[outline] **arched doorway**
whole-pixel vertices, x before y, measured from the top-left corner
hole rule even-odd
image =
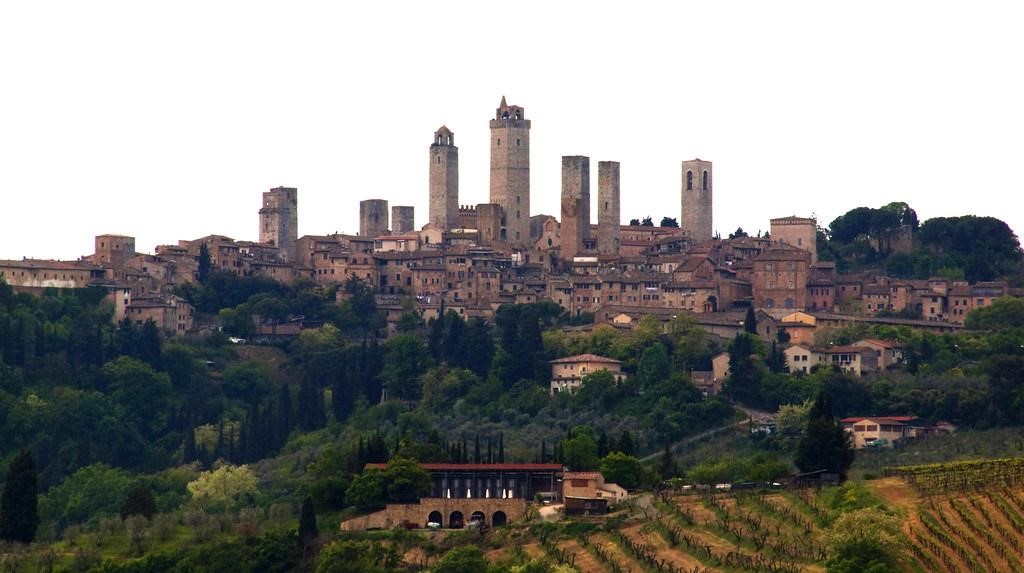
[[[464,517],[461,511],[455,511],[450,514],[448,527],[452,529],[460,529],[464,527]]]
[[[476,522],[481,525],[486,525],[486,518],[485,514],[481,511],[474,511],[471,515],[470,522]]]
[[[443,517],[441,512],[436,510],[429,513],[427,520],[428,524],[431,523],[436,523],[440,526],[443,526]]]
[[[503,526],[507,524],[507,515],[502,511],[498,511],[493,514],[492,519],[492,526],[495,527]]]

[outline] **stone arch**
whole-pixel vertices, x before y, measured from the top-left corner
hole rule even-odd
[[[508,521],[507,515],[502,511],[498,511],[493,514],[492,519],[492,526],[497,527],[506,525]]]
[[[428,515],[427,522],[430,523],[436,523],[443,526],[443,515],[439,510],[434,510]]]
[[[707,190],[709,189],[708,184],[708,171],[704,169],[702,176],[702,190]]]
[[[484,512],[477,510],[472,513],[470,517],[470,522],[477,522],[482,525],[486,525],[486,515]]]
[[[465,524],[464,519],[463,513],[460,511],[453,511],[449,517],[449,522],[448,527],[454,529],[459,529],[463,528]]]
[[[693,172],[688,170],[686,174],[686,189],[689,190],[693,190]]]

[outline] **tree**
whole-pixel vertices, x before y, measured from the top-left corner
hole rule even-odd
[[[832,413],[831,402],[826,394],[820,393],[810,411],[807,426],[798,445],[794,463],[803,472],[826,470],[837,473],[844,478],[855,457],[850,437]]]
[[[634,218],[629,220],[629,226],[640,226],[640,219]]]
[[[306,495],[301,506],[298,535],[300,544],[307,545],[315,541],[319,534],[312,496]]]
[[[430,492],[432,485],[429,473],[422,469],[415,460],[403,458],[395,456],[389,463],[385,475],[387,495],[390,502],[395,503],[414,503]]]
[[[132,489],[124,500],[119,512],[121,519],[123,520],[129,517],[139,515],[150,519],[155,514],[157,510],[155,498],[151,489],[143,485],[139,485]]]
[[[898,517],[879,508],[871,507],[855,510],[841,515],[828,530],[829,559],[827,563],[827,572],[832,573],[894,573],[900,570],[896,557],[902,550],[901,522]]]
[[[436,566],[432,569],[433,573],[463,573],[481,571],[479,572],[488,571],[489,563],[480,548],[472,545],[459,547],[450,550],[439,560]]]
[[[746,315],[744,321],[744,331],[752,335],[758,335],[756,314],[753,307],[748,307]]]
[[[333,542],[322,551],[317,561],[315,573],[388,573],[396,570],[401,562],[401,557],[393,547],[383,543],[372,541],[341,540]]]
[[[563,462],[573,471],[593,471],[598,468],[600,461],[597,455],[597,445],[588,428],[584,426],[578,426],[570,432],[570,437],[561,443]]]
[[[662,218],[659,227],[667,227],[678,228],[679,226],[677,219],[666,216]]]
[[[726,381],[723,391],[732,399],[745,404],[754,406],[758,405],[762,397],[763,367],[756,354],[755,337],[744,332],[737,335],[729,346],[729,375]]]
[[[198,267],[197,278],[200,283],[205,284],[210,275],[212,264],[211,256],[208,248],[205,242],[200,244],[198,259]]]
[[[637,458],[620,452],[610,452],[600,463],[600,472],[608,482],[616,483],[626,489],[634,489],[640,486],[644,473],[644,469]]]
[[[186,489],[191,495],[193,500],[203,507],[230,508],[235,506],[242,501],[256,495],[259,491],[257,479],[250,468],[246,465],[235,466],[229,465],[224,465],[214,470],[202,472],[197,478],[187,484]]]
[[[421,377],[430,365],[430,356],[423,337],[410,334],[399,334],[390,339],[385,345],[386,360],[381,376],[388,391],[389,397],[405,400],[415,400],[419,398],[421,393]]]
[[[651,216],[644,217],[640,224],[641,226],[650,227],[654,227],[653,223],[652,218]]]
[[[22,449],[12,460],[8,466],[3,490],[0,496],[0,539],[13,542],[30,543],[34,540],[39,523],[38,508],[38,477],[32,452]]]
[[[738,227],[734,232],[729,234],[728,237],[730,239],[748,237],[748,233],[743,230],[742,227]]]

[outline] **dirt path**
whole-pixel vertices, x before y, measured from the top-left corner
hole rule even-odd
[[[681,551],[671,547],[660,534],[653,532],[647,533],[642,530],[643,526],[642,523],[622,529],[622,532],[633,541],[651,546],[656,552],[658,558],[666,561],[678,567],[689,569],[696,567],[701,567],[702,565],[696,558]]]
[[[574,567],[581,572],[592,573],[606,572],[610,570],[585,548],[580,545],[577,541],[569,541],[563,544],[563,548],[569,553],[575,556]]]

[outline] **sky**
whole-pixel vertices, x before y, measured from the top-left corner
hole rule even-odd
[[[1000,217],[1019,235],[1024,231],[1024,33],[1024,5],[1011,2],[482,2],[335,2],[191,1],[165,2],[52,0],[0,4],[0,258],[74,258],[92,253],[95,234],[134,235],[139,252],[213,233],[256,241],[261,193],[277,186],[298,187],[299,235],[358,231],[358,202],[369,197],[415,207],[417,228],[428,221],[428,147],[442,123],[454,131],[460,155],[460,204],[488,202],[488,122],[503,95],[531,119],[531,213],[558,215],[561,155],[589,155],[595,201],[597,161],[621,162],[622,219],[680,217],[681,160],[697,157],[714,162],[714,228],[724,236],[740,226],[751,233],[767,229],[772,216],[816,216],[823,226],[852,208],[906,201],[922,219],[969,214]]]

